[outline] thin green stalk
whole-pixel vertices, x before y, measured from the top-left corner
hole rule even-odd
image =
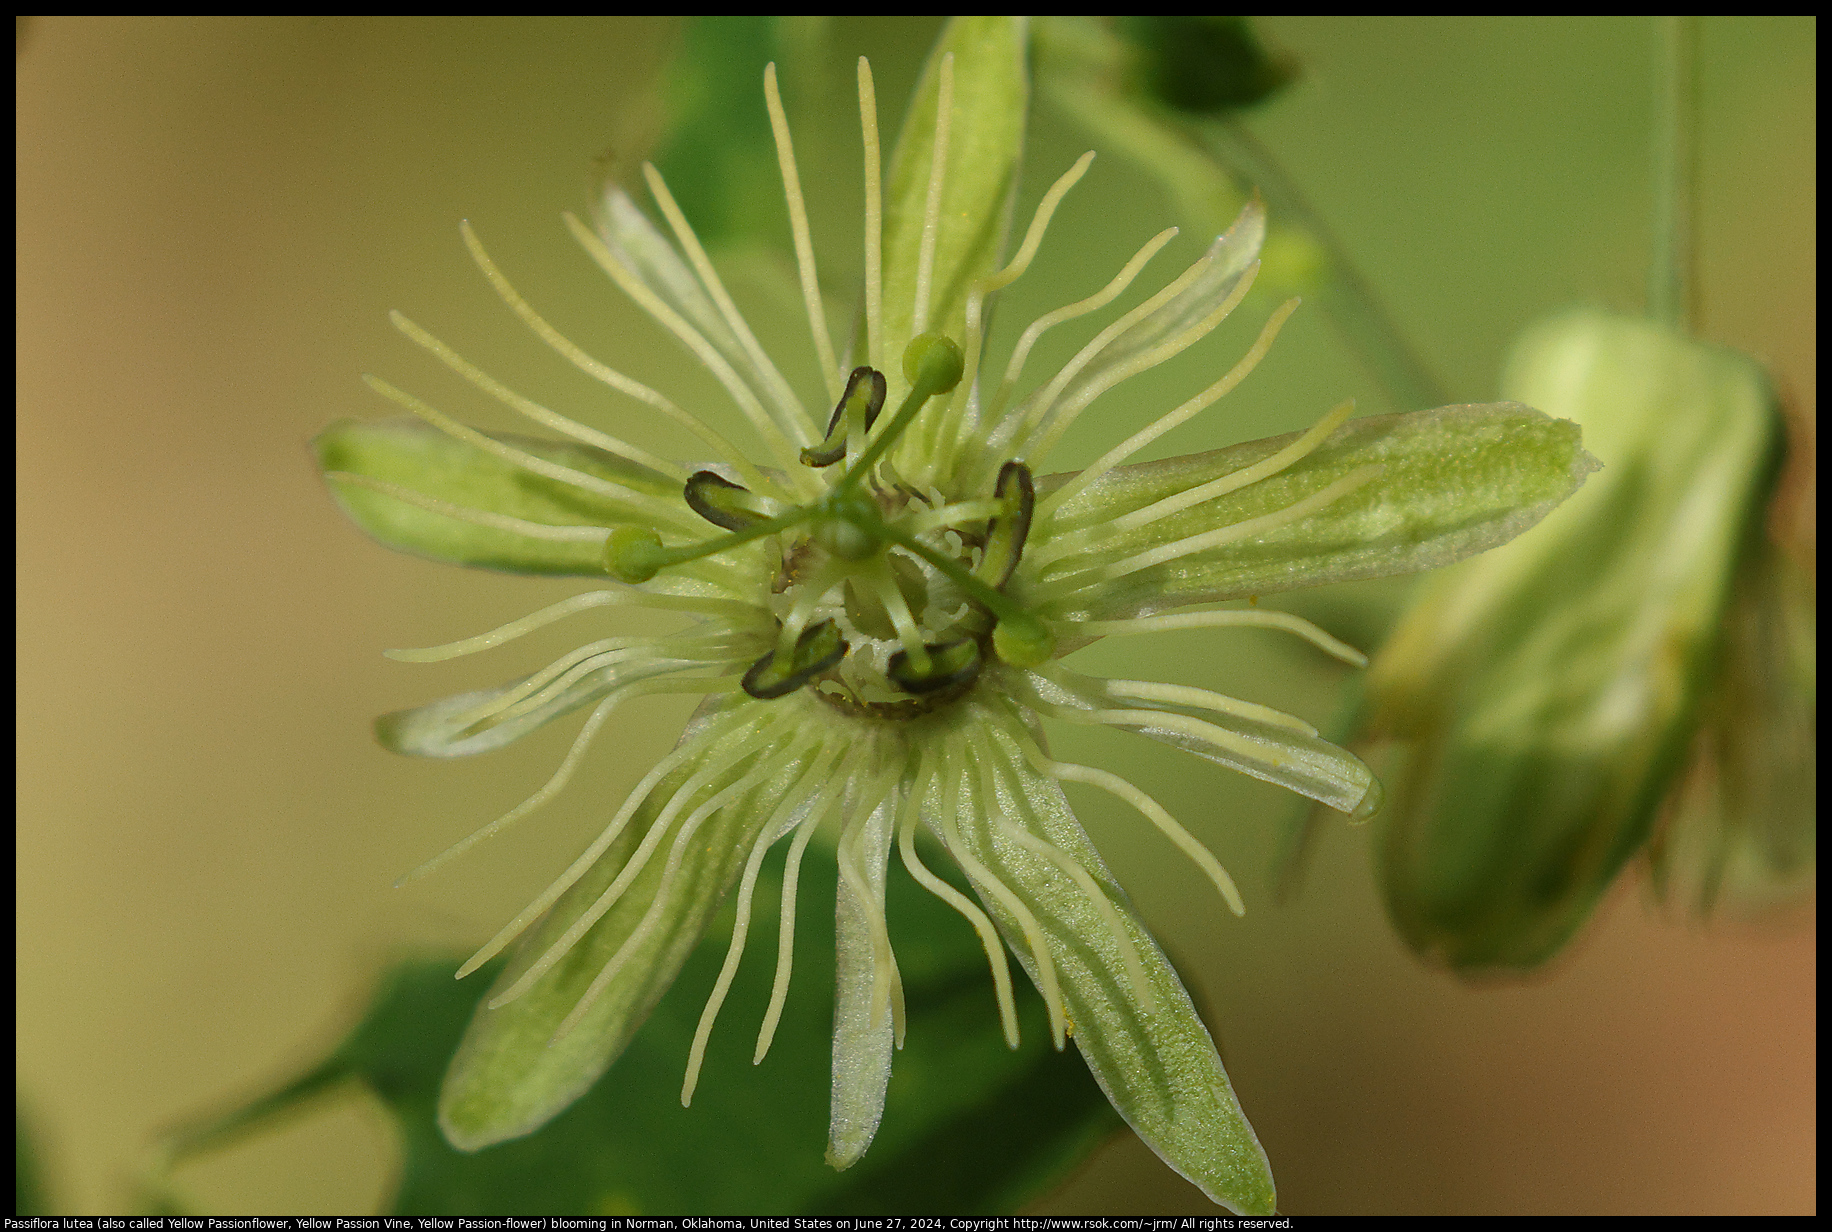
[[[1696,172],[1698,19],[1697,15],[1656,17],[1655,100],[1653,144],[1653,242],[1647,288],[1648,316],[1679,331],[1688,332],[1696,319],[1693,224],[1697,179]]]

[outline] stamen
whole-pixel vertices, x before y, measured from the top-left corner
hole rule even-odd
[[[1294,297],[1274,311],[1251,348],[1226,375],[1190,400],[1114,448],[1045,499],[1039,509],[1040,516],[1051,517],[1069,501],[1103,477],[1109,471],[1165,433],[1178,426],[1230,392],[1253,371],[1269,350],[1279,331],[1301,301]]]
[[[602,543],[610,533],[610,528],[598,526],[558,526],[531,522],[506,515],[463,507],[360,473],[340,471],[326,471],[326,478],[349,483],[384,494],[416,507],[461,521],[507,532],[550,541]]]
[[[885,367],[882,332],[882,162],[877,120],[874,83],[868,60],[861,55],[858,62],[858,87],[864,159],[864,236],[866,349],[868,364],[881,370]]]
[[[532,922],[547,911],[558,898],[584,875],[617,838],[657,784],[690,758],[703,756],[754,734],[762,719],[752,716],[748,721],[715,725],[699,739],[684,741],[661,760],[634,788],[604,831],[557,879],[457,971],[456,978],[463,978],[489,961]],[[714,769],[728,763],[716,762]]]
[[[1035,916],[1010,888],[974,856],[961,837],[959,826],[963,780],[972,789],[965,772],[974,766],[974,755],[957,747],[958,742],[950,742],[942,751],[942,767],[947,776],[944,807],[939,811],[944,842],[960,867],[977,889],[997,900],[1016,921],[1025,938],[1037,968],[1037,980],[1048,1010],[1051,1034],[1056,1048],[1060,1051],[1066,1040],[1066,1020],[1054,963]],[[978,812],[983,817],[995,816],[996,801],[987,798]]]
[[[986,954],[995,986],[995,996],[1007,1045],[1014,1050],[1020,1046],[1020,1035],[1006,949],[992,921],[978,906],[929,870],[919,857],[914,846],[914,833],[919,820],[921,798],[932,782],[928,753],[925,749],[922,754],[914,784],[906,796],[899,825],[899,848],[905,866],[915,880],[962,915],[974,927]]]
[[[795,923],[795,907],[801,861],[809,840],[839,799],[828,783],[814,802],[807,819],[803,821],[792,843],[785,865],[779,910],[778,956],[770,1001],[761,1023],[752,1063],[760,1064],[770,1049],[786,1000],[792,973]],[[839,750],[835,749],[829,764],[838,757]]]
[[[743,954],[748,936],[755,885],[764,857],[782,835],[784,822],[802,799],[806,785],[815,780],[816,765],[811,760],[785,793],[763,827],[747,861],[738,891],[733,932],[721,970],[702,1012],[689,1053],[681,1096],[682,1107],[689,1106],[697,1084],[710,1034],[734,979]]]
[[[578,242],[633,301],[682,342],[719,381],[759,435],[790,482],[807,497],[814,490],[796,481],[806,472],[797,466],[797,448],[808,441],[794,438],[777,424],[745,381],[711,342],[663,301],[586,226],[569,212],[564,219]]]
[[[594,359],[554,328],[516,291],[489,256],[468,221],[461,225],[462,236],[475,262],[503,301],[534,333],[583,372],[619,392],[644,403],[681,425],[709,446],[719,458],[734,467],[752,490],[782,495],[780,487],[766,480],[746,454],[695,416],[679,407],[664,395]]]
[[[1015,388],[1032,348],[1044,332],[1058,324],[1099,310],[1127,289],[1151,258],[1178,233],[1178,228],[1172,226],[1148,240],[1109,283],[1094,295],[1050,312],[1034,321],[1024,332],[1010,357],[998,390],[991,402],[976,438],[979,443],[985,442],[988,431],[995,428]]]
[[[912,317],[911,336],[919,336],[927,331],[935,250],[940,228],[941,204],[952,115],[953,73],[953,55],[950,51],[942,57],[938,74],[937,110],[930,173],[919,253]]]
[[[1027,737],[1020,742],[1032,763],[1040,772],[1064,782],[1080,782],[1103,789],[1128,803],[1155,825],[1206,874],[1236,916],[1244,915],[1244,903],[1233,880],[1213,854],[1154,800],[1125,779],[1098,768],[1059,762],[1051,759]]]
[[[460,356],[449,346],[398,311],[392,311],[389,318],[401,332],[433,354],[464,379],[529,419],[562,434],[620,457],[678,482],[685,479],[687,473],[677,464],[619,439],[580,424],[509,389]]]
[[[1076,632],[1092,637],[1117,636],[1198,628],[1229,627],[1261,627],[1282,629],[1300,636],[1332,656],[1359,668],[1368,666],[1365,654],[1337,639],[1313,623],[1290,613],[1258,610],[1224,610],[1182,613],[1125,620],[1080,622],[1072,625]]]
[[[812,441],[814,426],[807,409],[796,396],[758,341],[727,291],[694,231],[653,164],[644,163],[643,171],[653,197],[669,223],[692,267],[777,406],[782,418],[787,420],[792,436],[798,444],[805,445]]]
[[[819,286],[809,224],[790,132],[778,87],[776,67],[773,62],[766,65],[764,79],[766,100],[788,209],[804,301],[820,370],[827,389],[829,402],[838,401],[841,390],[840,371],[826,322]]]

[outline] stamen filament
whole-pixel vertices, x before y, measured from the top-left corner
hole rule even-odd
[[[1127,780],[1098,768],[1054,761],[1027,737],[1020,742],[1032,763],[1040,772],[1064,782],[1079,782],[1106,790],[1127,803],[1153,823],[1199,867],[1215,886],[1236,917],[1244,915],[1244,903],[1232,878],[1212,853],[1153,799]]]
[[[842,392],[843,379],[829,333],[819,286],[808,218],[790,131],[779,91],[776,68],[773,62],[765,68],[765,95],[785,193],[803,296],[819,367],[827,389],[829,404],[837,402]]]
[[[649,469],[677,483],[685,482],[688,473],[678,464],[604,433],[580,424],[511,390],[456,353],[451,347],[398,311],[392,311],[389,318],[399,330],[472,384],[529,419],[560,433]]]
[[[662,394],[591,357],[538,314],[512,286],[482,246],[468,220],[461,225],[461,234],[475,262],[503,301],[533,332],[581,371],[613,389],[655,409],[695,435],[738,472],[751,491],[787,498],[780,487],[767,479],[749,458],[726,438]]]
[[[761,1022],[752,1064],[760,1064],[769,1051],[785,1004],[792,972],[795,923],[795,909],[801,861],[809,840],[837,801],[837,795],[825,784],[793,840],[785,865],[779,910],[778,954],[771,999]],[[837,747],[829,759],[829,764],[838,759],[839,751]]]
[[[1049,517],[1134,454],[1230,392],[1255,369],[1269,349],[1283,325],[1302,301],[1294,297],[1274,311],[1251,348],[1229,372],[1205,390],[1111,450],[1039,503],[1038,517]]]
[[[931,781],[929,770],[930,756],[925,749],[921,756],[915,782],[906,796],[899,825],[899,848],[905,866],[915,880],[967,919],[980,938],[995,985],[995,996],[1007,1045],[1014,1050],[1020,1046],[1020,1035],[1006,949],[991,919],[973,902],[926,867],[915,850],[914,835],[920,816],[920,804],[924,790]]]
[[[938,75],[937,106],[930,173],[918,260],[912,316],[911,336],[919,336],[927,330],[935,250],[940,229],[941,199],[945,176],[952,112],[953,76],[953,55],[950,51],[941,58]]]
[[[1093,637],[1118,636],[1199,628],[1230,627],[1259,627],[1283,629],[1305,639],[1332,656],[1359,668],[1368,666],[1365,654],[1337,639],[1310,621],[1286,612],[1254,610],[1223,610],[1172,614],[1123,620],[1078,622],[1072,626],[1075,632]]]
[[[779,419],[786,420],[792,438],[798,446],[813,444],[818,430],[806,408],[796,396],[757,339],[728,293],[693,229],[653,164],[644,162],[643,172],[654,199],[666,218],[691,266],[778,409]]]

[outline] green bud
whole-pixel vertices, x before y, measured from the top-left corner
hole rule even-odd
[[[1394,922],[1414,949],[1462,973],[1531,968],[1551,957],[1581,926],[1626,860],[1640,851],[1697,723],[1697,707],[1713,673],[1730,585],[1772,477],[1777,425],[1773,395],[1761,366],[1741,354],[1694,341],[1644,320],[1583,312],[1541,323],[1519,341],[1504,380],[1505,395],[1578,422],[1604,469],[1530,535],[1433,578],[1370,668],[1367,730],[1397,745],[1381,859],[1385,896]]]

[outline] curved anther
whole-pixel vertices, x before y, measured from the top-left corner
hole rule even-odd
[[[890,658],[886,674],[893,683],[912,695],[920,695],[963,686],[972,681],[980,671],[982,660],[979,643],[970,637],[946,642],[926,644],[924,648],[928,653],[930,669],[926,674],[918,673],[907,651],[899,651]]]
[[[741,530],[769,519],[772,515],[761,499],[749,490],[709,470],[701,470],[692,475],[684,486],[683,497],[691,509],[709,522],[726,530]]]
[[[863,428],[860,435],[870,430],[881,411],[887,395],[887,383],[883,374],[868,366],[862,366],[854,369],[832,416],[825,438],[819,445],[802,449],[800,454],[801,462],[811,467],[820,468],[832,465],[844,457],[851,428],[849,411],[863,411]]]
[[[839,663],[849,649],[834,620],[828,619],[806,629],[799,637],[792,653],[782,662],[774,649],[759,658],[744,675],[741,685],[750,696],[761,700],[768,700],[786,696],[804,685],[815,676]]]
[[[1002,588],[1017,566],[1030,528],[1035,501],[1034,483],[1028,466],[1020,461],[1008,461],[1001,468],[995,486],[995,499],[1005,503],[1008,511],[989,524],[981,562],[975,571],[980,578],[996,589]]]

